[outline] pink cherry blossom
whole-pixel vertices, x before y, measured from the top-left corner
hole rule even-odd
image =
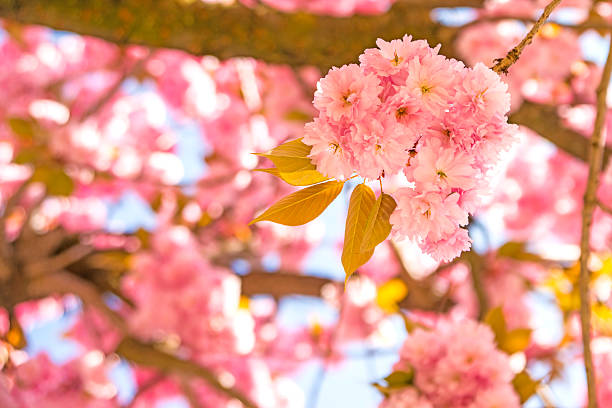
[[[411,188],[403,188],[394,193],[398,203],[398,210],[391,215],[391,222],[399,233],[411,239],[417,240],[421,237],[426,240],[435,241],[448,237],[457,230],[457,225],[466,225],[468,220],[468,213],[458,206],[459,193],[450,193],[445,197],[438,193],[433,191],[421,193]]]
[[[449,191],[454,188],[456,189],[469,190],[477,184],[478,170],[471,165],[472,158],[466,153],[458,151],[453,148],[443,148],[439,139],[432,139],[427,145],[423,146],[414,159],[406,169],[411,175],[419,187],[425,190],[438,190]]]
[[[337,121],[343,118],[350,120],[359,119],[364,116],[370,111],[374,111],[380,102],[379,95],[382,90],[377,77],[371,74],[365,74],[358,65],[352,64],[339,68],[332,68],[325,78],[321,79],[317,85],[317,92],[315,93],[314,106],[332,119]]]
[[[462,407],[487,408],[495,396],[503,397],[503,407],[519,408],[519,399],[511,385],[513,374],[510,368],[508,356],[496,348],[493,332],[489,327],[471,320],[457,321],[442,319],[430,330],[419,328],[409,334],[400,352],[400,359],[394,366],[395,370],[414,370],[414,385],[407,387],[418,391],[423,399],[435,407]],[[384,407],[402,407],[400,399],[392,396],[387,402],[383,403]],[[392,400],[398,402],[391,405]]]

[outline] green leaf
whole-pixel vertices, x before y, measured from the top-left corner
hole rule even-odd
[[[23,164],[34,163],[38,161],[44,154],[40,147],[32,147],[20,149],[15,157],[14,162],[18,164]]]
[[[499,345],[499,348],[509,354],[512,354],[521,351],[525,350],[528,346],[530,342],[531,334],[532,330],[525,328],[520,328],[508,332],[504,335]]]
[[[46,185],[48,195],[65,196],[70,195],[74,189],[74,182],[64,171],[61,167],[55,166],[42,166],[36,168],[32,176],[32,181],[44,183]]]
[[[484,319],[484,323],[490,326],[495,336],[496,341],[499,345],[503,339],[507,331],[505,318],[501,307],[497,307],[490,310],[487,314]]]
[[[8,343],[12,346],[17,349],[24,349],[27,345],[26,338],[24,334],[23,330],[19,322],[15,316],[11,312],[9,323],[9,329],[5,336]]]
[[[290,121],[294,121],[305,122],[309,121],[312,119],[312,115],[298,110],[294,110],[289,112],[285,115],[285,119]]]
[[[499,349],[509,354],[512,354],[526,349],[529,344],[531,335],[531,329],[521,328],[508,331],[504,315],[501,307],[497,307],[490,310],[484,320],[484,322],[490,326],[494,333],[496,342]]]
[[[372,384],[376,389],[384,395],[387,396],[397,389],[406,387],[412,385],[413,381],[414,375],[412,371],[395,371],[384,378],[386,385],[376,382]]]
[[[371,188],[364,184],[359,184],[351,194],[345,228],[344,244],[342,256],[342,262],[345,272],[347,280],[357,268],[366,263],[374,253],[373,248],[362,253],[361,248],[364,237],[365,229],[370,213],[375,205],[376,200],[375,195]]]
[[[413,371],[408,372],[404,371],[394,371],[386,377],[384,379],[387,383],[389,387],[401,387],[406,386],[412,384],[413,376]]]
[[[261,221],[270,221],[285,225],[293,226],[302,225],[318,217],[339,194],[342,190],[344,182],[332,181],[326,182],[302,189],[283,198],[269,208],[262,214],[249,223],[249,225]]]
[[[24,140],[32,140],[35,134],[35,128],[34,123],[30,120],[14,117],[8,119],[8,124],[13,133],[21,139]]]
[[[390,217],[397,205],[394,199],[389,195],[383,192],[378,198],[368,217],[364,231],[364,235],[362,243],[360,247],[360,252],[365,252],[374,248],[388,237],[392,227],[389,221]]]
[[[497,252],[498,256],[506,257],[522,261],[541,262],[543,261],[543,258],[536,254],[531,253],[526,250],[526,246],[524,242],[516,242],[510,241],[500,247]]]
[[[539,382],[532,379],[526,371],[522,371],[515,376],[512,382],[513,386],[520,398],[521,405],[525,402],[532,396],[536,393]]]

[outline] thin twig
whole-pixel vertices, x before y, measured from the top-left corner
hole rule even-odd
[[[503,58],[496,60],[496,64],[491,69],[498,73],[507,73],[510,66],[514,64],[519,58],[524,48],[531,43],[534,37],[539,31],[552,12],[561,1],[562,0],[552,0],[545,8],[542,14],[525,37],[521,40],[519,44],[509,51],[507,55]]]
[[[180,376],[179,377],[178,381],[181,389],[191,408],[202,408],[198,396],[193,388],[190,383],[188,378]]]
[[[540,399],[545,408],[555,408],[557,405],[553,400],[552,392],[549,386],[545,384],[540,384],[536,389],[536,394]]]
[[[601,210],[605,212],[609,215],[612,215],[612,207],[609,206],[601,201],[602,200],[597,199],[597,204]]]
[[[6,226],[8,218],[23,196],[29,184],[29,180],[26,180],[20,185],[15,193],[6,200],[4,207],[0,216],[0,282],[4,282],[9,279],[11,274],[13,273],[14,265],[12,265],[11,261],[13,254],[13,249],[6,236]]]
[[[77,244],[70,247],[58,254],[52,257],[39,260],[31,263],[24,267],[24,272],[31,278],[42,275],[44,273],[51,273],[66,268],[76,262],[77,262],[93,252],[94,248],[81,244]]]
[[[465,254],[466,259],[469,263],[473,289],[477,299],[478,305],[478,315],[477,313],[478,320],[483,320],[488,310],[488,300],[483,279],[483,262],[481,257],[474,251],[470,251]]]
[[[597,110],[593,132],[590,145],[589,170],[582,214],[580,269],[580,313],[584,359],[588,389],[588,408],[597,408],[596,387],[592,355],[590,347],[591,338],[590,327],[591,311],[589,287],[590,275],[588,268],[590,249],[589,241],[594,209],[597,203],[596,194],[599,182],[599,176],[601,172],[605,142],[605,135],[603,128],[607,111],[606,99],[608,86],[612,71],[612,39],[611,37],[608,55],[600,83],[597,88]]]
[[[138,71],[148,62],[152,55],[151,51],[143,58],[138,60],[130,67],[126,68],[111,88],[108,89],[105,94],[92,105],[79,117],[79,121],[83,122],[90,117],[95,114],[111,100],[120,89],[126,79]]]
[[[79,297],[85,305],[95,308],[103,314],[113,325],[117,329],[123,334],[127,333],[128,329],[124,319],[116,312],[107,306],[102,296],[95,285],[67,271],[60,271],[54,273],[42,275],[28,282],[26,287],[27,295],[33,298],[37,298],[49,296],[55,294],[73,294]]]
[[[346,292],[342,297],[341,303],[339,309],[338,319],[336,325],[331,333],[327,349],[323,358],[322,364],[316,378],[311,386],[308,406],[311,408],[316,408],[318,404],[321,389],[328,373],[328,368],[330,360],[333,355],[336,342],[339,331],[342,324],[343,313],[345,309],[346,299]]]
[[[158,374],[153,377],[139,386],[135,394],[130,402],[123,408],[134,408],[137,401],[141,396],[151,389],[157,385],[166,378],[163,374]]]
[[[207,382],[209,386],[223,393],[227,396],[235,399],[241,402],[246,408],[255,408],[258,406],[244,394],[235,388],[223,385],[212,371],[205,367],[191,361],[182,359],[158,349],[151,345],[130,337],[125,337],[120,343],[116,350],[117,354],[136,364],[146,367],[154,368],[163,373],[170,374],[175,374],[199,378]]]

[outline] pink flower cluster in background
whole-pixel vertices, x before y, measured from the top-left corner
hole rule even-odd
[[[514,408],[520,406],[519,398],[513,389],[511,382],[514,375],[510,366],[508,356],[496,348],[493,332],[489,327],[471,320],[459,321],[440,320],[433,330],[417,329],[409,335],[400,352],[400,361],[393,366],[396,371],[414,371],[413,385],[392,392],[390,396],[383,401],[379,408],[416,407],[420,408],[443,407],[460,407],[481,408],[494,406],[498,408]]]
[[[515,127],[508,124],[506,115],[510,108],[510,97],[507,87],[494,72],[482,64],[467,69],[461,62],[438,55],[439,47],[432,48],[423,40],[413,41],[407,36],[400,40],[377,41],[379,48],[366,50],[360,57],[360,65],[353,64],[333,69],[318,84],[314,99],[319,116],[305,127],[304,143],[312,146],[310,157],[320,172],[329,177],[345,180],[354,174],[373,180],[403,172],[411,186],[398,189],[393,195],[399,204],[391,219],[396,235],[416,241],[423,251],[429,253],[437,260],[450,260],[471,246],[466,229],[460,228],[468,223],[468,215],[478,207],[478,197],[488,191],[487,177],[499,161],[500,154],[513,144]]]

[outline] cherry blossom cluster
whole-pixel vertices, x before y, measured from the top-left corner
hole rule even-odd
[[[407,35],[400,40],[377,41],[378,49],[368,49],[360,57],[360,63],[332,69],[318,84],[313,103],[320,115],[306,126],[303,141],[312,147],[310,156],[320,172],[329,177],[345,180],[354,174],[372,180],[403,173],[412,186],[399,189],[393,194],[399,205],[390,220],[397,235],[417,242],[424,251],[438,260],[450,260],[471,245],[466,229],[460,228],[468,223],[468,216],[478,206],[479,196],[488,191],[487,178],[499,161],[499,155],[513,144],[515,127],[508,124],[506,115],[510,108],[510,96],[505,85],[494,72],[482,64],[467,69],[461,62],[438,55],[439,46],[433,49],[423,40],[413,41]]]
[[[512,386],[511,382],[514,375],[511,369],[508,356],[496,348],[493,332],[489,327],[471,320],[463,321],[440,320],[433,330],[417,329],[408,336],[400,352],[400,359],[394,366],[394,371],[414,371],[413,385],[393,391],[381,404],[380,408],[416,407],[421,408],[448,407],[484,408],[494,406],[500,408],[520,408],[519,399]]]
[[[40,406],[49,408],[78,406],[80,407],[115,408],[119,406],[116,397],[116,388],[109,379],[109,372],[115,362],[109,362],[101,352],[93,351],[80,358],[59,366],[54,364],[44,352],[22,363],[0,375],[0,405],[4,408],[16,408]]]
[[[225,270],[211,266],[198,252],[193,237],[185,227],[172,227],[163,234],[155,234],[153,238],[154,252],[141,252],[134,257],[132,273],[123,281],[124,291],[132,297],[138,307],[135,313],[131,315],[129,321],[134,332],[145,339],[153,339],[157,337],[178,336],[182,345],[199,352],[213,353],[219,352],[217,345],[227,352],[240,352],[245,353],[251,350],[253,337],[248,328],[248,321],[240,321],[238,310],[240,291],[240,283],[236,277]],[[158,306],[160,302],[169,306],[160,310]],[[213,341],[220,337],[225,338],[223,342]],[[201,319],[206,316],[206,323]],[[250,316],[244,316],[243,320]]]

